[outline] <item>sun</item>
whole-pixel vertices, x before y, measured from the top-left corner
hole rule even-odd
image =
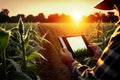
[[[80,12],[73,12],[72,15],[71,15],[74,20],[76,24],[77,25],[78,25],[82,16],[82,13]]]

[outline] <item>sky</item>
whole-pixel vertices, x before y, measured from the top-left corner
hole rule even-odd
[[[23,14],[27,15],[32,14],[35,16],[39,14],[37,13],[44,13],[44,14],[46,18],[49,14],[53,14],[57,13],[61,14],[64,13],[70,15],[74,14],[75,13],[79,13],[83,15],[87,15],[97,11],[99,10],[96,9],[92,7],[100,1],[101,0],[0,0],[0,7],[1,11],[3,9],[8,9],[10,11],[9,16],[16,16],[18,14]]]

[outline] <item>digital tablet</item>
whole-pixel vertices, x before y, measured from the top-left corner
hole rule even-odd
[[[84,35],[80,35],[78,36],[64,36],[60,37],[62,36],[58,37],[58,39],[60,43],[63,48],[67,48],[72,54],[74,58],[77,57],[85,55],[88,55],[93,56],[91,48],[90,50],[88,46],[89,44],[87,40]]]

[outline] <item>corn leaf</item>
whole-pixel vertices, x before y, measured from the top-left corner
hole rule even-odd
[[[29,36],[27,36],[24,41],[24,42],[25,50],[29,44]]]
[[[22,36],[24,29],[24,25],[22,19],[23,18],[20,18],[18,24],[19,30],[19,32]]]
[[[25,53],[27,53],[27,57],[28,56],[32,53],[36,52],[41,49],[39,48],[41,47],[37,46],[35,47],[34,47]]]
[[[9,32],[5,31],[1,29],[0,30],[0,58],[3,54],[3,53],[7,47],[9,40]]]
[[[28,62],[33,59],[40,58],[47,60],[43,57],[44,56],[39,53],[35,52],[33,53],[31,53],[27,58],[27,62]]]
[[[16,70],[18,72],[22,72],[21,69],[17,63],[12,59],[7,59],[7,61],[9,61],[13,66]]]
[[[36,65],[32,64],[30,65],[28,65],[27,68],[28,71],[32,72],[33,75],[33,72],[36,76],[39,75],[40,75],[40,71]],[[29,74],[30,74],[30,73],[29,72]]]
[[[30,30],[30,33],[34,35],[34,36],[38,36],[37,32],[34,30]]]
[[[16,71],[9,73],[9,77],[10,76],[9,78],[8,76],[9,80],[32,80],[28,75],[22,72],[14,72]]]

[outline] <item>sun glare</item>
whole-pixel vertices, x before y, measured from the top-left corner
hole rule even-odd
[[[78,25],[82,16],[82,13],[80,12],[74,12],[72,15],[73,18],[76,24],[77,25]]]

